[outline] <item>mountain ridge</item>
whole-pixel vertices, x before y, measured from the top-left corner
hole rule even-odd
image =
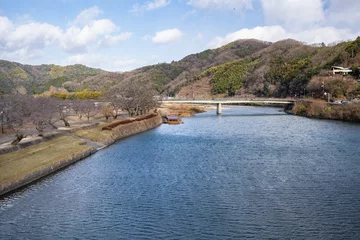
[[[360,66],[360,37],[353,41],[342,42],[334,46],[326,46],[322,44],[311,46],[292,39],[286,39],[274,43],[253,39],[240,39],[215,49],[208,49],[199,53],[190,54],[180,60],[169,63],[160,63],[142,67],[126,72],[111,72],[100,69],[92,68],[79,64],[64,66],[60,66],[52,64],[44,64],[35,66],[2,60],[0,60],[0,90],[5,93],[19,92],[31,94],[40,93],[47,90],[50,86],[63,87],[70,91],[80,91],[87,90],[106,91],[117,85],[125,84],[131,81],[144,82],[150,82],[161,95],[177,95],[181,97],[187,97],[194,94],[194,89],[205,87],[204,95],[221,94],[233,95],[245,93],[266,96],[286,96],[302,88],[310,81],[311,77],[330,67],[334,64],[340,64],[346,66]],[[247,61],[253,66],[249,69],[245,63]],[[285,78],[277,73],[281,70]],[[297,78],[296,84],[292,78]],[[192,89],[190,94],[186,89]],[[218,90],[220,85],[222,90]]]

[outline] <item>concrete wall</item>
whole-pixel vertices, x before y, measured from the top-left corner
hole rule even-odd
[[[162,124],[162,119],[160,115],[156,115],[158,116],[145,120],[132,122],[127,124],[118,126],[112,130],[112,139],[115,141],[128,137],[132,135],[152,129]]]
[[[51,166],[32,173],[23,178],[5,185],[0,185],[0,196],[24,186],[37,180],[48,175],[69,165],[89,156],[98,150],[94,149],[94,148],[77,154],[73,154],[71,158],[63,160]],[[110,145],[118,140],[152,129],[162,124],[162,119],[160,115],[158,115],[150,119],[143,120],[141,121],[137,121],[123,125],[117,127],[112,130],[111,138],[106,143],[106,145]]]
[[[15,190],[35,181],[50,174],[67,166],[80,160],[89,156],[95,152],[96,152],[96,149],[89,149],[91,150],[86,150],[80,153],[74,154],[69,158],[56,163],[50,166],[34,172],[28,175],[23,178],[5,185],[0,185],[0,196],[9,192]]]

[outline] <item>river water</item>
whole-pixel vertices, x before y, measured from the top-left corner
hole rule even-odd
[[[223,116],[217,116],[213,110],[184,120],[184,125],[163,125],[156,129],[128,138],[22,190],[0,200],[0,239],[242,239],[246,238],[261,239],[360,239],[360,125],[335,121],[317,120],[288,115],[276,108],[248,107],[235,107],[223,110]]]

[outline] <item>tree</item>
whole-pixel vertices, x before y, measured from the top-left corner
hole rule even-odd
[[[1,134],[4,134],[5,133],[4,128],[5,124],[6,126],[6,121],[5,121],[6,119],[4,115],[5,107],[5,100],[4,96],[0,94],[0,118],[1,130]]]
[[[26,129],[24,125],[29,119],[31,115],[31,111],[29,105],[30,101],[29,97],[24,95],[16,94],[17,95],[12,95],[4,97],[3,108],[3,115],[4,121],[9,129],[15,134],[15,140],[10,144],[16,145],[24,138],[26,137]]]
[[[83,101],[83,110],[82,110],[84,115],[86,116],[88,123],[90,118],[95,116],[97,114],[96,109],[97,109],[95,105],[92,101]]]
[[[32,98],[30,101],[30,106],[31,114],[30,119],[33,124],[38,132],[38,136],[43,136],[44,130],[49,126],[48,122],[48,118],[47,115],[53,110],[49,108],[48,101],[48,99],[47,99],[41,97],[37,98]]]
[[[59,116],[57,112],[56,111],[58,104],[58,100],[57,100],[53,98],[48,98],[47,101],[47,105],[49,110],[46,115],[48,125],[53,129],[57,129],[57,126],[54,124],[59,120]]]
[[[158,104],[156,99],[153,97],[157,94],[149,82],[144,82],[138,81],[140,82],[132,82],[118,86],[118,87],[114,88],[110,94],[112,100],[111,101],[116,103],[116,106],[128,112],[128,114],[130,117],[146,113],[151,109],[157,107]]]
[[[113,111],[112,107],[108,105],[103,105],[105,106],[102,106],[100,110],[101,114],[105,117],[106,121],[113,115]]]
[[[78,116],[79,120],[81,120],[83,115],[85,105],[84,107],[84,102],[83,100],[79,100],[77,99],[72,101],[72,108],[77,116]]]
[[[71,111],[70,104],[64,101],[57,101],[57,104],[55,109],[54,109],[57,113],[59,117],[59,120],[63,121],[65,127],[70,127],[70,125],[68,121],[69,115],[70,117]]]

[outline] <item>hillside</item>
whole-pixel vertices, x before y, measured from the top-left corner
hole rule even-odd
[[[345,42],[332,46],[310,46],[294,40],[289,39],[277,42],[261,50],[247,56],[242,59],[224,64],[208,69],[184,83],[176,96],[180,98],[186,98],[190,96],[205,97],[211,95],[221,94],[227,96],[231,96],[237,94],[273,97],[299,96],[307,92],[309,81],[315,76],[329,76],[330,72],[331,66],[336,65],[352,68],[354,78],[359,78],[360,54],[360,37],[354,41]],[[219,84],[227,87],[219,88]],[[246,62],[250,67],[243,66]],[[358,86],[354,88],[360,89]]]
[[[354,41],[344,42],[332,46],[318,45],[310,46],[290,39],[272,43],[251,39],[239,40],[228,44],[216,49],[211,49],[187,56],[181,60],[168,63],[161,63],[136,69],[130,72],[120,73],[109,72],[80,65],[75,65],[63,67],[54,65],[29,66],[7,61],[0,61],[0,90],[8,94],[15,91],[25,92],[29,94],[40,93],[46,90],[51,86],[63,87],[70,91],[88,90],[105,91],[115,86],[125,84],[136,81],[141,82],[150,82],[161,95],[176,95],[181,98],[217,95],[230,96],[237,94],[249,94],[259,96],[265,96],[284,97],[301,93],[307,86],[313,76],[327,74],[332,65],[337,65],[354,68],[354,76],[358,75],[357,67],[360,66],[360,37]]]
[[[12,93],[15,89],[20,92],[29,94],[40,93],[46,90],[51,86],[68,88],[69,90],[81,88],[85,88],[80,83],[90,77],[97,76],[106,73],[104,70],[90,68],[79,64],[65,67],[54,65],[42,65],[38,66],[24,65],[18,63],[0,60],[0,88],[4,93]]]
[[[238,59],[263,49],[270,45],[270,43],[254,40],[240,40],[230,44],[226,45],[220,48],[190,55],[179,61],[174,61],[171,63],[162,63],[144,67],[125,73],[114,73],[108,72],[98,69],[89,68],[82,65],[75,65],[63,67],[54,65],[47,65],[33,66],[7,61],[0,61],[0,89],[6,93],[11,93],[16,89],[22,92],[26,92],[30,94],[36,93],[40,93],[48,89],[51,85],[57,87],[65,87],[68,91],[89,90],[94,90],[105,91],[112,86],[119,84],[125,84],[130,81],[150,81],[158,92],[166,94],[178,92],[177,86],[185,82],[210,67]]]

